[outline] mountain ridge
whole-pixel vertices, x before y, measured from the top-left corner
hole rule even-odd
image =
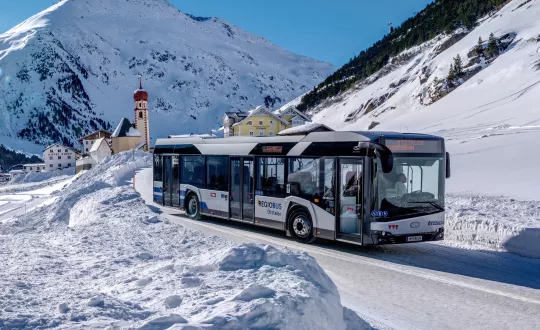
[[[111,129],[121,117],[133,117],[133,105],[131,96],[137,85],[137,75],[142,73],[144,86],[150,94],[150,131],[152,139],[169,134],[204,131],[218,127],[222,111],[242,110],[262,104],[276,108],[286,101],[304,93],[335,69],[332,65],[292,53],[272,44],[268,40],[245,31],[219,18],[199,18],[181,12],[165,0],[103,0],[99,1],[79,0],[64,0],[31,17],[0,36],[0,62],[4,75],[0,88],[0,125],[6,138],[27,140],[42,146],[54,142],[76,145],[76,138],[95,129]]]

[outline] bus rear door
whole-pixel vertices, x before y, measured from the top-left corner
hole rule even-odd
[[[364,192],[363,167],[364,161],[360,158],[339,158],[338,175],[337,185],[338,197],[338,208],[336,212],[338,239],[351,240],[360,243],[362,242],[363,212],[363,197]]]

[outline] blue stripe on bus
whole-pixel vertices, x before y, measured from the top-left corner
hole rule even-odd
[[[208,207],[206,203],[204,202],[200,202],[200,206],[201,210],[209,209],[208,208]]]
[[[180,196],[185,196],[186,195],[186,191],[184,190],[180,190],[179,193],[180,191]]]
[[[159,187],[153,187],[153,191],[156,192],[161,192],[161,188]]]
[[[154,201],[158,202],[162,202],[162,199],[160,195],[153,194],[155,195],[153,197]]]

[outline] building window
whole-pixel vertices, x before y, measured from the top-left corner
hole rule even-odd
[[[229,162],[228,156],[208,156],[207,159],[207,189],[217,190],[224,191],[228,191]]]
[[[30,171],[34,170],[32,169],[34,168],[30,167]]]
[[[51,156],[48,158],[51,160],[54,158]]]
[[[252,131],[250,131],[249,134],[250,136],[254,136],[254,132]]]
[[[259,132],[259,136],[264,136],[264,134],[265,136],[264,131],[260,130]]]
[[[71,155],[68,155],[67,158],[70,159],[71,159]]]
[[[273,120],[270,120],[270,125],[273,126],[275,125],[273,124],[275,124]]]
[[[274,136],[274,132],[272,131],[270,131],[269,134],[269,136]]]
[[[50,167],[53,167],[53,164],[50,164]]]
[[[58,167],[61,168],[61,164],[58,164]]]
[[[58,156],[58,159],[61,160],[61,156]]]
[[[54,151],[51,149],[48,151],[51,153]]]
[[[66,148],[65,150],[66,154],[68,151]]]
[[[67,163],[69,164],[66,166],[71,167],[71,163]]]
[[[139,112],[139,119],[143,119],[143,113],[141,112]]]
[[[272,158],[262,157],[257,159],[257,167],[259,170],[256,183],[256,190],[264,196],[279,197],[284,197],[285,193],[285,187],[284,183],[285,173],[285,158]]]
[[[180,170],[181,174],[181,184],[190,184],[202,188],[204,185],[205,180],[204,179],[205,170],[204,161],[204,156],[181,156],[181,166]]]
[[[252,125],[252,121],[249,121],[245,124],[248,125]]]
[[[261,119],[259,122],[259,125],[263,125],[263,121]]]
[[[86,148],[86,152],[88,152],[88,148]]]
[[[61,149],[58,149],[58,153],[61,153]]]

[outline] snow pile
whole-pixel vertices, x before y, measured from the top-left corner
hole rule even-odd
[[[31,183],[40,182],[52,179],[63,179],[75,174],[75,168],[67,168],[65,169],[47,172],[33,172],[27,173],[20,175],[15,176],[7,185],[12,185],[26,183]]]
[[[447,194],[447,211],[445,227],[445,240],[451,244],[457,244],[461,246],[477,248],[507,249],[516,252],[513,248],[508,249],[509,244],[502,244],[511,239],[518,244],[519,237],[527,236],[534,231],[540,229],[540,203],[535,201],[520,201],[503,197],[490,197],[471,194]],[[540,244],[534,244],[539,250]],[[540,249],[537,255],[540,259]]]
[[[80,177],[58,194],[55,202],[0,226],[0,249],[3,253],[3,265],[0,269],[0,328],[34,328],[39,327],[90,328],[121,327],[137,329],[282,329],[338,329],[369,328],[358,316],[342,308],[337,288],[314,259],[306,255],[262,245],[236,245],[217,237],[208,237],[198,232],[171,223],[149,209],[128,183],[134,170],[151,164],[150,154],[137,152],[134,160],[131,153],[122,153],[108,158]]]

